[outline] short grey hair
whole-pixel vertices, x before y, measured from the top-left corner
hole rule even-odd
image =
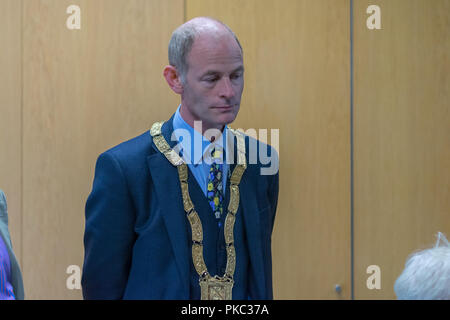
[[[187,57],[191,49],[195,39],[202,31],[195,23],[185,23],[179,27],[173,32],[169,43],[168,52],[169,64],[176,68],[183,84],[185,83],[188,66]],[[243,53],[242,47],[236,35],[227,25],[220,21],[216,19],[208,17],[203,17],[203,18],[211,20],[225,27],[235,39],[242,53]]]
[[[403,300],[450,300],[450,243],[440,231],[437,236],[437,241],[434,247],[414,253],[408,258],[402,273],[395,282],[394,289],[398,299]]]

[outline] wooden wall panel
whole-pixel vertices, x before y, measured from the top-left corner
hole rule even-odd
[[[183,22],[183,0],[162,1],[158,0],[98,0],[94,1],[62,0],[36,0],[24,2],[23,15],[24,77],[23,96],[24,120],[23,140],[24,158],[23,172],[24,182],[23,227],[25,231],[23,241],[23,271],[29,299],[81,299],[81,290],[67,290],[66,285],[66,268],[70,265],[83,266],[84,205],[92,186],[96,157],[106,149],[146,131],[154,121],[167,119],[178,105],[178,97],[167,86],[162,76],[163,67],[167,64],[167,46],[173,29]],[[71,3],[81,7],[81,30],[66,29],[67,8]]]
[[[172,31],[186,19],[205,14],[221,19],[235,31],[244,47],[246,81],[241,110],[234,128],[280,129],[280,200],[273,240],[274,292],[276,299],[350,298],[350,74],[349,1],[267,0],[226,1],[184,0],[161,1],[157,0],[37,0],[31,1],[1,0],[0,5],[0,41],[8,50],[0,50],[0,186],[7,193],[13,246],[22,266],[27,299],[79,299],[82,291],[66,289],[67,265],[83,265],[84,204],[91,188],[96,157],[104,150],[147,129],[154,120],[168,119],[180,100],[167,86],[162,76],[162,69],[167,62],[167,45]],[[393,283],[402,270],[407,256],[415,250],[431,245],[438,230],[450,235],[450,141],[449,82],[450,4],[447,0],[370,1],[354,1],[354,86],[355,298],[394,298]],[[366,9],[371,3],[380,5],[382,12],[382,31],[366,29]],[[66,9],[71,3],[81,6],[81,30],[68,30]],[[381,266],[382,290],[367,290],[368,265]],[[340,284],[343,290],[340,296],[334,292],[334,284]]]
[[[393,284],[403,269],[407,257],[412,251],[434,245],[436,232],[441,231],[450,236],[450,114],[449,110],[450,92],[450,1],[400,0],[394,1],[354,1],[355,28],[354,67],[355,99],[355,295],[356,299],[395,299]],[[373,31],[366,28],[366,9],[372,3],[381,7],[382,29]],[[378,265],[381,270],[381,290],[369,290],[366,286],[367,275],[366,268],[370,265]]]
[[[280,191],[279,204],[273,238],[273,266],[274,298],[279,299],[334,299],[350,297],[350,96],[350,31],[349,1],[253,0],[240,1],[236,0],[224,1],[186,0],[187,21],[196,16],[211,16],[223,21],[235,31],[244,48],[245,86],[240,113],[232,128],[280,129]],[[335,294],[334,285],[339,283],[343,289],[341,295]]]
[[[22,183],[21,179],[22,153],[22,145],[21,141],[22,137],[22,108],[21,101],[22,97],[21,86],[22,76],[21,53],[21,9],[22,1],[12,0],[0,0],[0,42],[1,46],[0,53],[0,187],[4,192],[7,198],[9,219],[9,228],[14,251],[20,265],[22,261],[21,239],[22,241]]]

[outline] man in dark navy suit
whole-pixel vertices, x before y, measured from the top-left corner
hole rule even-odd
[[[172,117],[164,123],[155,123],[150,130],[101,154],[97,161],[92,191],[86,203],[85,252],[82,281],[84,299],[273,299],[272,276],[271,239],[278,197],[278,157],[273,148],[228,127],[238,114],[244,83],[243,50],[235,34],[224,24],[214,19],[199,17],[187,22],[174,31],[169,44],[169,65],[164,68],[164,76],[171,89],[181,96],[181,103]],[[254,161],[262,147],[277,168],[268,173],[259,160]]]

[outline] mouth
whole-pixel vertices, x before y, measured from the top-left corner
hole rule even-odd
[[[221,106],[214,106],[213,108],[224,111],[229,110],[230,110],[235,106],[233,105],[225,105]]]

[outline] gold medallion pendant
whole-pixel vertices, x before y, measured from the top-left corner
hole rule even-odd
[[[234,282],[232,279],[228,279],[223,277],[219,277],[217,276],[213,277],[209,276],[208,278],[200,280],[201,294],[201,300],[232,300],[232,289]]]
[[[188,167],[184,161],[169,145],[161,133],[161,129],[163,122],[155,122],[151,128],[150,133],[157,148],[167,159],[171,164],[177,167],[184,209],[191,227],[192,235],[192,257],[194,266],[199,276],[199,282],[202,300],[232,300],[232,290],[234,282],[233,278],[235,270],[236,260],[233,231],[240,200],[239,185],[243,174],[246,168],[245,147],[245,142],[242,134],[230,128],[228,129],[237,137],[238,162],[230,178],[230,199],[228,207],[228,211],[225,220],[224,231],[227,255],[226,270],[224,276],[211,276],[208,272],[203,256],[203,233],[201,221],[195,209],[189,194],[188,185]]]

